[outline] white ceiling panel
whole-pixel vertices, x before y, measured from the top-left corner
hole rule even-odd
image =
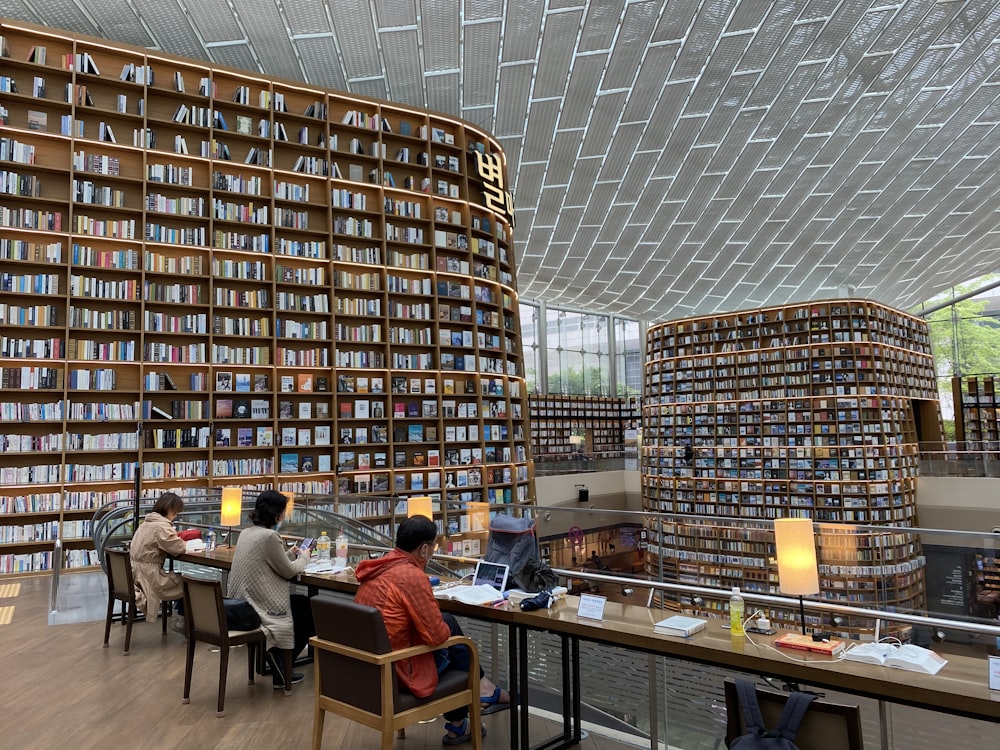
[[[293,35],[328,33],[332,30],[326,12],[327,4],[313,0],[280,0],[284,11],[283,16]]]
[[[0,0],[0,14],[257,71],[454,114],[492,130],[506,152],[517,214],[514,251],[521,294],[584,309],[600,309],[659,319],[722,309],[830,296],[847,287],[898,307],[912,305],[1000,263],[1000,9],[996,0],[873,4],[868,0],[796,0],[790,3],[684,0],[345,0],[318,2],[303,0],[30,0]]]
[[[580,44],[578,52],[585,53],[611,49],[617,27],[621,17],[624,4],[621,0],[603,0],[599,2],[588,2]]]
[[[231,0],[258,60],[264,69],[277,76],[292,79],[302,79],[301,68],[294,54],[294,46],[290,39],[282,17],[273,3],[268,3],[261,0]]]
[[[624,17],[619,25],[616,38],[602,86],[604,90],[630,87],[637,76],[638,70],[645,56],[653,26],[662,6],[658,1],[649,1],[632,3],[626,6]]]
[[[206,43],[211,43],[244,39],[244,33],[240,27],[228,3],[220,0],[179,0],[186,13],[191,16],[191,23]],[[158,35],[154,26],[154,36]]]
[[[117,40],[125,43],[143,47],[151,47],[155,44],[135,12],[123,12],[100,4],[94,5],[86,5],[88,13],[93,17],[101,34],[105,34]]]
[[[536,66],[537,71],[533,97],[539,99],[564,96],[569,78],[569,72],[578,38],[582,11],[547,14]]]
[[[462,55],[462,89],[461,93],[464,106],[475,107],[484,105],[494,108],[496,104],[501,27],[500,22],[468,24],[464,27],[464,49]]]
[[[38,21],[57,28],[73,29],[85,34],[100,35],[101,31],[92,24],[88,15],[85,11],[86,3],[76,0],[69,2],[62,0],[31,0],[31,7],[38,17]],[[117,11],[123,14],[130,13],[129,9],[122,4],[116,3]],[[24,15],[24,20],[36,20]],[[116,10],[112,7],[109,11]]]
[[[297,49],[308,82],[314,85],[334,88],[342,91],[347,89],[347,84],[336,47],[334,38],[330,36],[320,36],[295,39],[294,43]]]
[[[211,59],[217,63],[237,68],[259,72],[259,66],[249,45],[245,43],[240,43],[229,45],[212,47],[209,51]]]
[[[418,37],[415,29],[400,29],[380,32],[379,36],[386,72],[386,80],[390,99],[397,102],[414,105],[421,105],[426,99],[423,88],[424,77],[422,69],[414,65],[412,61],[420,59]]]
[[[552,151],[553,142],[559,111],[559,103],[556,99],[532,103],[530,115],[526,123],[525,140],[526,146],[522,154],[522,160],[529,162],[547,161]],[[561,180],[547,179],[545,183],[550,184]],[[557,165],[552,166],[557,169]]]
[[[462,39],[460,17],[456,10],[454,0],[424,0],[420,3],[423,62],[423,67],[428,71],[450,71],[457,70],[461,64],[460,47]],[[396,1],[388,4],[395,9],[398,5]],[[407,23],[415,23],[415,18]],[[394,25],[400,25],[398,21]]]
[[[528,106],[529,94],[533,73],[533,66],[529,63],[503,66],[500,70],[497,91],[497,100],[505,102],[503,106],[498,108],[496,120],[496,133],[499,137],[525,133],[528,125]],[[547,112],[548,108],[543,108],[542,112]]]
[[[604,69],[607,55],[599,55],[577,56],[574,62],[566,95],[562,103],[561,127],[566,129],[587,127],[591,117]]]
[[[333,23],[346,73],[349,81],[382,75],[382,66],[378,50],[378,42],[375,31],[376,21],[372,16],[370,5],[364,0],[337,0],[331,9]]]
[[[538,41],[540,36],[544,4],[535,0],[508,0],[504,24],[502,57],[502,63],[523,62],[527,61],[534,65],[537,54]]]
[[[173,2],[162,2],[162,0],[132,0],[140,16],[156,29],[156,35],[152,46],[180,55],[201,58],[205,57],[205,50],[193,28],[191,18],[180,6]]]

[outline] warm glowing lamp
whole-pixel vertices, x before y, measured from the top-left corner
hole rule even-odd
[[[290,521],[294,510],[295,493],[292,491],[284,491],[280,493],[285,496],[288,502],[287,503],[284,516],[285,520]]]
[[[231,545],[231,526],[240,526],[242,511],[242,498],[243,490],[239,487],[224,487],[222,491],[220,525],[227,527],[227,544]]]
[[[409,497],[407,501],[407,517],[423,516],[433,520],[433,511],[432,498],[429,496],[416,496],[414,497]]]
[[[774,520],[775,544],[778,568],[779,589],[782,593],[799,596],[800,614],[802,633],[806,634],[803,596],[818,594],[820,590],[819,583],[816,550],[812,520],[808,518],[783,518]]]
[[[485,502],[471,502],[467,504],[469,520],[469,529],[474,532],[488,531],[489,515],[489,504]]]

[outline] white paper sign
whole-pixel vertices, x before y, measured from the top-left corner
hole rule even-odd
[[[599,620],[603,620],[603,613],[606,602],[606,597],[585,594],[581,594],[577,615],[580,617]]]
[[[988,667],[989,671],[989,689],[1000,691],[1000,656],[988,656],[989,663]]]

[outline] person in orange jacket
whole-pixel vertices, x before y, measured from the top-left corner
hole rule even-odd
[[[452,635],[461,635],[462,631],[454,617],[441,612],[425,571],[426,565],[436,551],[437,526],[425,516],[413,516],[402,521],[397,528],[395,548],[381,558],[360,561],[354,572],[360,585],[355,597],[355,602],[378,608],[382,613],[391,647],[396,650],[416,645],[440,645]],[[438,683],[438,675],[448,668],[468,671],[468,651],[463,645],[409,658],[395,664],[397,675],[403,686],[417,697],[425,697],[433,693]],[[446,733],[442,741],[446,745],[456,745],[471,739],[467,706],[444,713]],[[480,690],[483,713],[492,713],[509,707],[510,695],[493,683],[480,671]]]

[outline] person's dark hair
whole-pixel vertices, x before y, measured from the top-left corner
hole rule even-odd
[[[288,502],[288,497],[275,490],[266,490],[257,497],[254,510],[250,514],[250,519],[254,525],[273,529],[278,524],[278,518],[286,509]]]
[[[164,516],[171,511],[175,510],[179,513],[183,511],[184,503],[181,497],[175,493],[171,492],[166,492],[160,496],[154,505],[152,511]]]
[[[405,552],[412,552],[424,543],[436,541],[437,536],[437,527],[434,522],[424,516],[413,516],[402,520],[397,528],[395,546]]]

